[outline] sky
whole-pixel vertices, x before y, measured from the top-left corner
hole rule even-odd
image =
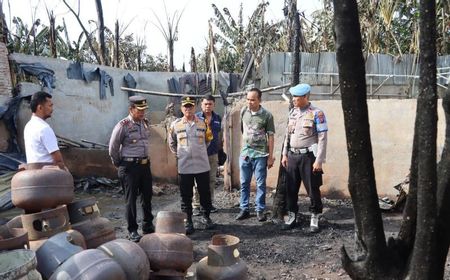
[[[179,22],[178,39],[175,43],[174,59],[175,67],[181,69],[184,62],[188,71],[191,50],[193,46],[196,53],[201,53],[207,45],[208,25],[208,20],[214,17],[214,12],[210,4],[214,3],[221,11],[224,7],[228,8],[234,19],[238,19],[239,6],[243,3],[244,24],[262,0],[122,0],[102,0],[104,23],[109,29],[114,30],[115,21],[118,20],[121,28],[126,28],[124,34],[134,34],[138,39],[145,40],[148,54],[155,55],[168,55],[167,47],[163,35],[157,28],[158,23],[157,16],[166,27],[166,15],[164,2],[169,16],[173,18],[183,12]],[[44,25],[49,25],[46,9],[52,10],[56,17],[56,24],[61,26],[64,19],[68,27],[70,40],[74,42],[81,32],[81,28],[73,15],[61,0],[3,0],[3,10],[9,27],[13,16],[18,16],[30,27],[33,19],[39,18]],[[87,29],[95,30],[95,25],[88,25],[89,20],[97,20],[95,0],[65,0],[74,10],[78,12],[78,2],[80,2],[80,18]],[[269,0],[269,4],[266,14],[267,20],[280,20],[284,18],[282,10],[285,0]],[[297,0],[298,11],[308,14],[322,7],[321,0]]]

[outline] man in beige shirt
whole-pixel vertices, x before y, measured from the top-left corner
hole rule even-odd
[[[195,115],[195,100],[187,96],[182,98],[181,105],[181,110],[184,116],[174,121],[171,125],[168,136],[168,142],[170,150],[174,153],[177,159],[177,167],[179,175],[179,183],[181,199],[181,210],[188,216],[185,224],[186,234],[192,234],[194,231],[194,226],[192,218],[193,213],[192,202],[194,181],[196,181],[203,218],[202,222],[205,224],[205,229],[209,229],[215,227],[210,218],[210,214],[212,206],[211,201],[211,196],[209,184],[209,173],[210,167],[207,152],[207,147],[213,137],[204,120]]]

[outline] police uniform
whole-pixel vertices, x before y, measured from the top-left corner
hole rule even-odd
[[[187,214],[187,219],[186,230],[188,234],[193,232],[192,213],[192,202],[194,179],[197,184],[204,221],[208,226],[213,226],[209,216],[212,205],[209,184],[209,173],[210,167],[207,152],[207,146],[212,138],[212,133],[208,131],[204,120],[194,115],[193,121],[189,121],[185,117],[177,119],[171,124],[168,137],[169,148],[177,156],[177,165],[179,176],[180,193],[181,197],[181,210]],[[184,97],[181,103],[182,106],[195,106],[194,98]]]
[[[143,214],[142,230],[144,234],[153,232],[154,228],[152,223],[153,219],[151,203],[152,195],[152,177],[148,155],[149,143],[149,123],[147,119],[140,121],[134,121],[131,114],[120,121],[114,128],[110,139],[109,148],[109,154],[113,163],[118,169],[118,176],[121,182],[125,197],[126,207],[126,217],[128,225],[128,231],[135,234],[136,239],[140,237],[136,235],[138,229],[136,207],[136,200],[138,195],[141,195],[141,203]],[[133,96],[129,98],[130,108],[136,108],[139,110],[144,110],[148,108],[146,99],[141,96]]]
[[[324,163],[326,156],[327,132],[328,129],[326,119],[323,111],[309,103],[305,108],[294,108],[290,111],[287,130],[282,154],[288,158],[286,171],[287,171],[286,199],[289,218],[285,229],[294,227],[296,216],[298,212],[298,192],[302,181],[304,185],[311,202],[309,209],[312,214],[311,229],[318,230],[318,224],[314,225],[313,217],[318,219],[317,214],[322,213],[323,206],[321,199],[320,187],[322,184],[322,171],[318,172],[313,172],[313,165],[315,162]],[[304,96],[310,93],[310,86],[306,84],[300,84],[289,89],[293,96]]]

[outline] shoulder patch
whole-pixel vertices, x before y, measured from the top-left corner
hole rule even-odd
[[[315,120],[317,131],[317,132],[321,132],[328,131],[327,121],[325,115],[323,111],[319,110],[317,110],[315,114]]]

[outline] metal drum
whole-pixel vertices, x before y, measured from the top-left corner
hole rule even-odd
[[[127,280],[126,276],[120,265],[115,261],[106,255],[103,251],[96,249],[86,249],[74,255],[68,259],[61,265],[58,268],[49,279],[52,280],[66,279],[75,280],[85,279],[106,280]]]
[[[208,256],[203,258],[196,266],[196,275],[198,280],[247,280],[247,266],[240,258],[238,248],[239,240],[236,236],[220,234],[212,236],[212,242],[208,247]]]
[[[128,240],[122,239],[117,239],[108,242],[98,247],[98,249],[104,252],[113,259],[121,266],[124,271],[126,275],[127,279],[140,280],[148,280],[150,273],[150,265],[146,254],[140,246],[133,242]]]
[[[15,206],[23,209],[30,213],[38,212],[42,210],[51,208],[71,202],[74,197],[74,187],[73,178],[69,171],[60,169],[56,166],[45,166],[41,169],[27,169],[19,172],[14,175],[11,181],[11,191],[12,201]]]

